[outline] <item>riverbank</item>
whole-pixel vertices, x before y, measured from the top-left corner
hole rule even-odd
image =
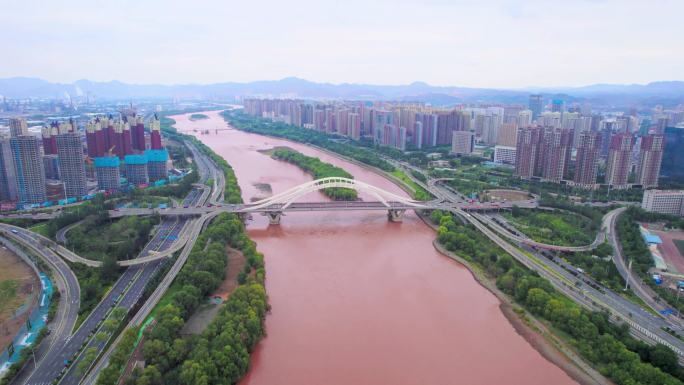
[[[447,250],[436,239],[433,243],[434,248],[445,256],[465,266],[471,273],[474,279],[499,299],[501,303],[499,308],[517,332],[546,359],[562,369],[573,379],[583,385],[609,385],[613,384],[580,358],[567,344],[559,340],[547,326],[523,309],[518,306],[504,293],[499,290],[494,281],[489,278],[477,267],[454,253]],[[428,220],[424,219],[427,225]]]

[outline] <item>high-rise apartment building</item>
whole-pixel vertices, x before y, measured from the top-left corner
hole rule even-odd
[[[452,145],[451,152],[455,154],[471,154],[474,149],[475,138],[474,137],[474,133],[469,131],[454,131],[452,138]]]
[[[545,127],[549,127],[558,128],[562,127],[562,116],[560,112],[544,112],[537,120],[537,124]]]
[[[664,147],[664,135],[656,134],[654,135],[648,135],[641,138],[639,160],[636,173],[636,184],[642,185],[643,188],[648,188],[657,187],[663,155]]]
[[[348,119],[349,109],[338,109],[336,112],[336,116],[335,118],[337,133],[341,135],[347,136],[349,132],[348,125]]]
[[[325,131],[326,120],[325,115],[325,110],[319,109],[315,109],[313,113],[314,123],[313,121],[314,127],[315,131]]]
[[[145,151],[145,155],[147,159],[147,165],[148,177],[150,182],[154,182],[158,180],[162,180],[168,178],[167,167],[167,162],[169,158],[168,153],[166,149],[151,149]]]
[[[94,159],[95,171],[99,190],[108,191],[118,191],[120,188],[120,161],[118,157],[114,156],[109,156],[107,157],[98,157]]]
[[[129,184],[136,186],[143,185],[147,185],[149,181],[147,162],[147,157],[143,154],[135,154],[131,155],[125,155],[125,163],[126,177]]]
[[[576,156],[576,163],[574,179],[574,183],[585,188],[593,188],[596,184],[600,154],[601,140],[602,136],[595,132],[585,131],[579,133],[579,137]]]
[[[554,99],[552,100],[551,111],[554,112],[558,112],[560,113],[564,111],[564,104],[563,100],[559,99]]]
[[[523,178],[530,178],[534,176],[541,136],[541,128],[537,127],[526,127],[518,129],[516,149],[515,174]]]
[[[359,140],[361,136],[361,117],[359,113],[349,113],[347,116],[347,120],[348,136],[355,140]]]
[[[677,182],[684,182],[684,159],[684,126],[680,127],[667,127],[664,132],[664,153],[662,162],[661,173],[662,175],[670,180]]]
[[[54,122],[49,125],[43,127],[41,130],[43,149],[43,153],[46,155],[57,155],[56,135],[58,134],[58,126],[56,122]]]
[[[15,117],[9,119],[9,124],[11,137],[15,137],[27,135],[29,134],[26,119],[22,117]]]
[[[336,132],[337,131],[336,122],[336,117],[333,109],[328,107],[325,111],[325,132],[331,134]]]
[[[19,202],[22,203],[43,203],[46,199],[45,178],[43,164],[39,146],[38,138],[30,135],[21,135],[10,138],[10,144],[15,170]],[[20,130],[15,130],[14,133],[20,133]]]
[[[546,180],[556,182],[560,182],[566,174],[571,155],[572,145],[572,131],[568,129],[552,128],[545,128],[541,145],[543,147],[537,153],[538,159],[541,159],[542,177]]]
[[[533,113],[531,110],[527,109],[528,110],[521,110],[518,114],[518,116],[516,122],[518,127],[526,127],[531,125],[533,121]]]
[[[14,165],[13,157],[9,139],[3,137],[0,141],[0,200],[5,201],[17,201],[18,197],[16,175],[16,171]]]
[[[140,151],[144,151],[145,149],[144,123],[143,117],[139,116],[135,120],[130,122],[131,128],[131,145],[132,149]]]
[[[151,149],[156,150],[162,150],[161,134],[160,127],[160,122],[156,115],[155,115],[150,124],[150,145]],[[143,151],[144,149],[144,143],[143,145]]]
[[[630,134],[622,133],[611,135],[611,140],[608,154],[605,183],[617,189],[627,188],[631,162],[631,155],[635,138]]]
[[[59,133],[56,138],[58,153],[60,178],[64,185],[65,198],[81,197],[87,194],[87,191],[83,150],[80,137],[76,132]]]
[[[56,180],[60,180],[59,165],[59,159],[58,155],[54,154],[43,155],[43,166],[46,179]]]
[[[499,129],[498,138],[496,144],[502,146],[511,147],[515,147],[517,142],[517,133],[518,125],[515,123],[503,123]],[[521,127],[526,127],[529,125],[525,125]]]
[[[538,94],[536,95],[530,95],[529,98],[529,102],[528,107],[530,108],[528,109],[532,111],[532,120],[536,120],[541,114],[543,110],[543,99],[542,95]]]

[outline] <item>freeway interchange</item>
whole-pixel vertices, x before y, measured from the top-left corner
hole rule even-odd
[[[179,216],[165,218],[158,226],[155,234],[137,257],[145,263],[133,264],[127,268],[106,295],[72,335],[72,331],[77,318],[80,299],[80,290],[75,276],[69,267],[62,259],[97,267],[97,262],[82,258],[52,241],[28,230],[8,225],[0,225],[0,231],[9,238],[33,250],[49,263],[62,279],[57,281],[62,297],[57,318],[58,325],[50,336],[49,343],[42,343],[37,352],[36,366],[26,365],[12,383],[17,384],[80,384],[85,374],[79,364],[86,359],[84,352],[93,348],[99,356],[107,345],[107,340],[101,341],[93,337],[103,328],[103,324],[114,308],[122,308],[129,312],[136,307],[145,291],[147,284],[162,268],[164,257],[171,255],[185,245],[186,252],[181,253],[182,265],[204,223],[216,214],[211,214],[198,219]],[[201,184],[195,185],[183,202],[183,205],[203,205],[206,201],[213,202],[221,198],[222,192],[212,194],[205,184],[211,174],[214,179],[214,186],[225,186],[223,174],[212,162],[188,143],[196,158]],[[156,291],[141,308],[147,311],[146,316],[161,296]],[[175,266],[164,278],[161,286],[168,286],[180,269]]]

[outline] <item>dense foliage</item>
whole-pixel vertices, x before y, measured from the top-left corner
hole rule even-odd
[[[102,370],[98,378],[98,384],[105,383],[113,384],[116,382],[100,382],[109,379],[118,379],[120,372],[126,364],[131,353],[135,347],[139,328],[132,328],[124,330],[123,335],[116,348],[109,359],[109,365]]]
[[[501,214],[518,229],[535,241],[550,244],[573,246],[578,246],[590,244],[594,241],[598,229],[590,219],[570,212],[560,211],[552,211],[528,209],[521,209],[515,206],[510,214],[506,212]]]
[[[174,282],[160,302],[165,304],[155,315],[156,324],[146,335],[143,353],[146,363],[145,369],[134,373],[127,383],[143,385],[158,384],[223,384],[235,383],[245,374],[249,366],[249,355],[264,334],[263,320],[269,307],[264,286],[265,273],[262,255],[257,252],[255,243],[247,236],[243,223],[236,215],[224,213],[215,218],[199,236],[186,262]],[[211,292],[217,288],[225,277],[227,262],[226,246],[241,250],[247,261],[243,270],[237,278],[240,283],[203,334],[194,338],[183,338],[180,333],[186,321]],[[197,140],[192,142],[213,159],[216,164],[224,171],[226,179],[226,199],[234,203],[241,202],[240,190],[232,169],[224,160]],[[117,384],[126,359],[121,359],[100,374],[98,385]],[[132,349],[131,344],[121,344],[115,350],[123,357],[128,357]],[[185,140],[189,140],[187,135],[175,134]]]
[[[159,218],[155,216],[147,217],[127,216],[117,220],[109,219],[106,212],[86,217],[81,224],[72,228],[66,235],[69,247],[80,256],[90,259],[103,261],[109,259],[116,261],[134,258],[149,240],[153,226],[159,222]]]
[[[353,179],[352,175],[343,169],[322,161],[318,158],[307,156],[297,151],[287,148],[278,148],[271,153],[273,158],[285,161],[296,165],[303,170],[311,174],[315,179],[319,179],[329,177],[341,177]],[[324,190],[325,195],[335,200],[339,200],[352,201],[358,199],[356,190],[345,188],[328,188]]]
[[[283,138],[302,143],[311,144],[339,154],[355,160],[381,169],[385,171],[390,172],[394,170],[393,166],[378,155],[375,149],[362,148],[357,144],[350,144],[348,140],[321,132],[279,122],[272,122],[268,120],[254,118],[236,111],[229,111],[222,112],[223,117],[234,127],[241,130],[277,137]]]
[[[496,279],[498,287],[535,315],[549,323],[566,334],[570,342],[585,359],[597,367],[600,372],[619,384],[681,384],[682,373],[677,361],[676,354],[666,347],[661,345],[651,347],[632,338],[626,325],[617,326],[610,323],[607,314],[588,312],[555,290],[548,281],[525,268],[470,225],[464,225],[458,222],[449,214],[436,211],[431,216],[432,220],[439,224],[438,239],[447,249],[482,267],[487,275]]]

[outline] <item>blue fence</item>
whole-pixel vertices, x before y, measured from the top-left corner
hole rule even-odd
[[[42,286],[38,305],[32,311],[27,321],[18,332],[13,341],[11,346],[5,347],[0,358],[0,378],[9,367],[20,359],[20,355],[22,350],[34,343],[40,331],[46,325],[48,312],[53,292],[53,284],[45,273],[39,273]],[[13,348],[13,351],[9,351]]]

